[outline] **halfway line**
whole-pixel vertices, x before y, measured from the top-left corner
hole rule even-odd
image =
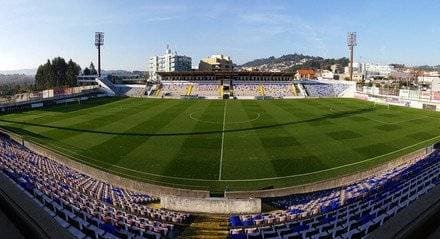
[[[223,122],[222,133],[221,148],[220,157],[219,174],[219,179],[217,180],[221,180],[222,174],[222,164],[223,158],[224,142],[225,126],[226,114],[226,110],[227,100],[225,100],[224,109]]]

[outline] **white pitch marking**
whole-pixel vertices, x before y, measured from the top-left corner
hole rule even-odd
[[[222,133],[221,147],[220,156],[219,174],[219,181],[221,180],[222,172],[223,153],[224,149],[224,137],[225,131],[226,113],[226,109],[227,101],[225,101],[224,108],[223,122]]]
[[[205,123],[214,124],[220,124],[220,122],[214,121],[210,121],[200,120],[200,119],[193,116],[195,114],[201,111],[196,111],[189,114],[189,118],[196,121]],[[227,122],[230,124],[238,124],[249,123],[257,120],[261,118],[262,113],[257,113],[257,116],[254,118],[249,120],[243,121],[237,121]]]

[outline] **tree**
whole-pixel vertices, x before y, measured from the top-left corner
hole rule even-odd
[[[45,64],[38,67],[37,72],[35,77],[36,83],[36,89],[41,90],[64,86],[75,86],[77,81],[77,77],[82,69],[77,64],[71,60],[67,63],[64,59],[60,57],[55,57],[52,61],[48,60]]]
[[[44,66],[42,65],[40,65],[37,70],[35,77],[35,83],[37,86],[41,86],[45,85],[45,79]]]
[[[53,86],[58,87],[62,86],[67,85],[66,78],[67,65],[66,61],[62,58],[61,57],[57,57],[52,60],[52,65],[54,70],[55,76],[55,82],[53,82]]]
[[[53,83],[55,80],[55,74],[51,63],[49,59],[48,59],[46,63],[44,65],[40,65],[37,70],[37,72],[35,77],[36,81],[36,86],[38,90],[47,89],[53,87]]]
[[[83,72],[83,75],[91,75],[91,73],[90,69],[86,67]]]
[[[66,84],[69,86],[76,86],[77,84],[77,77],[80,73],[81,71],[81,67],[70,59],[67,65],[66,76]]]
[[[91,62],[89,67],[90,69],[90,75],[97,75],[97,70],[96,70],[94,65],[93,62]]]
[[[45,66],[45,70],[46,78],[45,83],[46,83],[44,88],[43,89],[53,88],[55,86],[56,80],[56,75],[55,70],[53,66],[49,60],[48,60]]]

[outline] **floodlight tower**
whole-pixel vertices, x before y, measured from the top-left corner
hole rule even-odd
[[[104,44],[104,33],[102,32],[95,32],[95,46],[97,47],[98,51],[98,77],[101,77],[101,46],[105,45]]]
[[[356,32],[349,32],[347,35],[347,45],[349,49],[350,53],[349,71],[350,75],[350,79],[352,82],[353,78],[353,58],[354,46],[357,46],[357,36]]]

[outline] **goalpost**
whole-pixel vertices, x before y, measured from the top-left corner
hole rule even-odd
[[[373,101],[373,107],[375,110],[377,104],[378,105],[385,105],[389,111],[390,108],[390,103],[386,102],[382,103],[376,102],[378,101]]]

